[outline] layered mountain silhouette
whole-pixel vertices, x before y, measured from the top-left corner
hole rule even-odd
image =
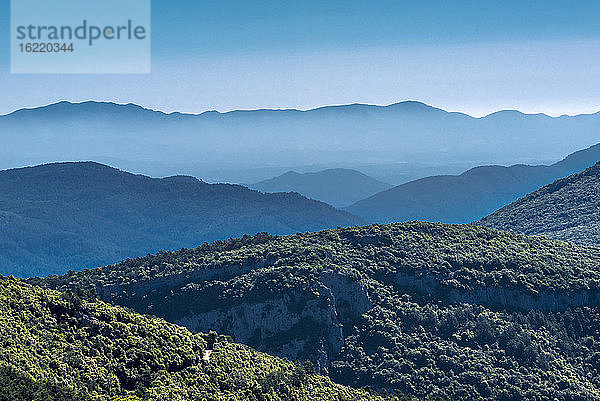
[[[290,171],[280,176],[250,185],[251,188],[265,192],[297,192],[309,198],[319,200],[337,207],[349,206],[355,202],[391,187],[391,185],[379,181],[353,169],[338,168],[308,173],[298,173],[294,171]]]
[[[513,111],[503,111],[481,118],[474,118],[465,114],[450,112],[412,101],[385,106],[377,106],[357,104],[325,107],[306,111],[292,110],[263,110],[203,113],[198,115],[175,113],[167,114],[146,109],[139,106],[92,102],[76,103],[63,102],[39,108],[20,110],[0,118],[0,131],[3,143],[0,153],[0,169],[64,160],[94,160],[155,176],[163,176],[183,173],[203,178],[208,170],[237,169],[239,177],[251,167],[284,166],[372,164],[391,163],[442,165],[458,163],[474,166],[486,164],[542,163],[559,159],[563,155],[600,142],[599,115],[560,116],[528,115]],[[273,175],[251,180],[236,179],[232,173],[227,182],[255,182]],[[402,173],[412,174],[404,168]]]
[[[427,177],[394,187],[351,205],[347,210],[369,221],[383,223],[397,221],[419,220],[454,223],[466,223],[478,220],[482,217],[532,191],[557,179],[583,170],[600,160],[600,144],[571,154],[561,161],[548,166],[513,165],[509,167],[497,166],[484,166],[471,169],[460,175],[447,175]]]
[[[160,250],[196,246],[202,242],[265,231],[276,233],[293,233],[361,223],[361,219],[323,203],[292,193],[265,194],[237,185],[205,183],[192,177],[178,176],[161,179],[127,173],[107,166],[91,162],[76,163],[59,163],[0,172],[0,273],[24,276],[63,272],[70,268],[94,267]]]
[[[600,246],[600,163],[581,172],[556,181],[514,202],[483,218],[478,224],[509,231],[534,235],[545,235],[552,238],[588,245]]]

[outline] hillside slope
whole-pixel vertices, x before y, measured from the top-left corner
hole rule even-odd
[[[237,185],[207,184],[194,178],[182,176],[158,179],[128,173],[96,163],[59,163],[0,172],[0,244],[0,274],[24,276],[63,272],[70,268],[94,267],[160,250],[196,246],[204,242],[263,231],[284,234],[359,224],[361,219],[320,202],[307,199],[297,194],[263,194]]]
[[[418,220],[452,223],[467,223],[481,219],[482,217],[532,191],[557,179],[583,170],[600,161],[600,144],[570,155],[561,161],[549,166],[514,165],[509,167],[497,166],[487,166],[477,167],[458,175],[448,175],[428,177],[403,184],[377,194],[351,205],[347,210],[371,222],[385,223]]]
[[[535,235],[545,235],[549,237],[572,242],[600,247],[600,163],[581,172],[556,181],[508,205],[485,217],[477,224],[520,233]]]
[[[205,245],[196,249],[160,253],[110,266],[30,281],[54,288],[79,288],[95,290],[102,299],[181,324],[195,331],[217,330],[257,349],[295,360],[311,359],[319,371],[344,384],[398,390],[418,396],[439,396],[445,399],[482,400],[600,400],[600,379],[595,373],[600,367],[600,250],[472,226],[456,226],[417,222],[384,226],[375,225],[277,237],[264,234]]]
[[[205,334],[192,334],[187,330],[159,319],[144,316],[100,302],[83,293],[60,293],[30,286],[16,279],[0,278],[0,399],[13,401],[52,400],[110,400],[117,396],[135,396],[142,400],[324,400],[384,400],[380,397],[334,384],[324,377],[315,375],[309,365],[299,366],[255,351],[247,347],[232,343],[215,333]]]
[[[349,206],[355,202],[391,187],[390,185],[379,181],[355,170],[338,168],[325,170],[317,172],[300,174],[294,171],[290,171],[282,175],[250,185],[250,188],[265,192],[297,192],[309,198],[321,201],[337,207]]]

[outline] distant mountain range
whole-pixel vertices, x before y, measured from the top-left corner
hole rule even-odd
[[[556,181],[502,208],[481,220],[478,224],[509,231],[533,235],[545,235],[552,238],[588,245],[600,246],[600,163],[581,172]]]
[[[297,192],[309,198],[322,201],[337,207],[349,206],[355,202],[391,187],[391,185],[384,183],[355,170],[338,168],[308,173],[298,173],[294,171],[290,171],[280,176],[250,185],[250,188],[265,192]]]
[[[93,267],[113,263],[127,257],[134,257],[161,250],[196,246],[204,242],[266,231],[273,233],[292,233],[359,224],[361,219],[323,203],[292,193],[265,194],[237,185],[205,183],[192,177],[180,176],[158,179],[127,173],[95,162],[60,163],[0,171],[0,274],[23,276],[65,272],[68,268]]]
[[[418,220],[453,223],[466,223],[475,221],[526,194],[557,179],[583,170],[600,160],[600,143],[570,155],[561,161],[549,166],[514,165],[509,167],[497,166],[484,166],[471,169],[460,175],[446,175],[429,177],[409,182],[374,195],[349,206],[347,210],[371,222],[385,223]]]
[[[125,169],[153,176],[187,174],[211,180],[225,180],[229,182],[256,182],[284,172],[266,173],[259,178],[256,169],[286,166],[342,166],[353,168],[357,165],[380,165],[397,166],[385,174],[391,176],[423,177],[420,171],[459,164],[468,166],[523,163],[536,164],[559,160],[562,155],[600,142],[600,114],[553,117],[540,114],[528,115],[515,111],[501,111],[482,118],[474,118],[465,114],[446,111],[411,100],[387,106],[377,106],[357,104],[325,107],[306,111],[290,110],[258,110],[221,113],[213,111],[196,115],[175,113],[167,114],[146,109],[132,104],[122,105],[94,102],[75,103],[63,102],[39,108],[22,110],[0,117],[0,133],[3,145],[0,151],[0,169],[58,161],[95,160]],[[379,179],[385,179],[361,168],[364,172]]]

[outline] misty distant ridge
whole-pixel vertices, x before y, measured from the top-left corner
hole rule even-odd
[[[406,110],[419,111],[434,110],[446,113],[443,109],[437,108],[418,101],[404,101],[395,103],[388,105],[376,105],[361,103],[322,106],[308,109],[284,108],[271,108],[243,109],[227,111],[222,112],[217,110],[208,110],[196,113],[189,113],[176,111],[172,112],[167,112],[142,106],[134,103],[121,103],[106,101],[96,101],[92,100],[79,102],[74,102],[65,100],[41,106],[21,108],[3,116],[7,116],[26,112],[43,110],[55,112],[59,111],[72,111],[74,107],[83,110],[89,110],[98,111],[104,109],[104,111],[112,111],[118,109],[125,111],[143,111],[168,116],[205,116],[213,114],[221,115],[251,113],[261,112],[266,113],[278,113],[287,112],[302,113],[321,112],[335,110],[340,111],[349,111],[390,108],[396,108],[400,107]]]
[[[560,161],[551,165],[526,165],[520,164],[509,166],[482,166],[470,169],[459,175],[441,175],[428,177],[406,183],[373,195],[350,206],[346,210],[371,222],[384,223],[417,220],[452,223],[467,223],[478,220],[524,195],[558,179],[584,170],[600,161],[600,143],[588,148],[572,153]]]
[[[473,116],[466,112],[452,111],[447,111],[420,101],[412,100],[402,101],[385,105],[380,105],[365,103],[352,103],[320,106],[306,109],[290,108],[272,108],[240,109],[227,111],[209,110],[198,112],[184,112],[176,111],[168,112],[132,103],[122,103],[107,101],[97,101],[93,100],[83,101],[72,101],[64,100],[40,106],[20,108],[0,116],[3,117],[26,112],[43,110],[52,111],[72,111],[71,106],[79,107],[83,109],[90,107],[96,112],[100,108],[105,107],[106,112],[117,108],[123,111],[143,111],[168,116],[204,116],[213,114],[224,115],[240,113],[270,112],[275,113],[288,112],[307,113],[337,110],[350,111],[377,109],[401,109],[405,111],[420,112],[432,111],[444,113],[462,115],[476,119],[491,118],[506,115],[536,116],[552,118],[566,118],[598,115],[600,111],[592,113],[582,113],[573,115],[563,114],[559,116],[553,116],[543,113],[528,113],[515,109],[502,109],[479,117]]]
[[[282,174],[288,170],[315,171],[317,166],[322,170],[341,166],[361,171],[380,181],[397,184],[429,175],[451,173],[481,165],[543,164],[559,160],[564,155],[600,142],[600,114],[553,117],[541,114],[529,114],[508,110],[477,118],[458,112],[449,112],[414,100],[385,106],[358,104],[328,106],[307,110],[281,109],[242,110],[226,112],[208,111],[200,114],[164,113],[136,105],[93,101],[73,103],[67,101],[36,108],[19,110],[0,118],[0,132],[5,146],[0,150],[0,168],[47,163],[59,160],[95,160],[127,170],[154,176],[183,174],[200,177],[210,182],[221,181],[242,183],[257,182]]]

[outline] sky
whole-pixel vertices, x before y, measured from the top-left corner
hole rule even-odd
[[[502,109],[516,109],[531,113],[542,112],[552,115],[590,113],[600,109],[600,1],[528,0],[379,1],[373,0],[231,1],[227,0],[193,1],[152,0],[152,61],[150,74],[33,75],[10,74],[10,0],[0,0],[0,94],[0,115],[24,107],[34,107],[62,100],[78,101],[93,100],[132,103],[167,112],[176,111],[196,113],[208,110],[228,111],[236,109],[281,108],[306,109],[325,105],[353,103],[388,104],[406,100],[417,100],[452,111],[461,111],[478,117]]]

